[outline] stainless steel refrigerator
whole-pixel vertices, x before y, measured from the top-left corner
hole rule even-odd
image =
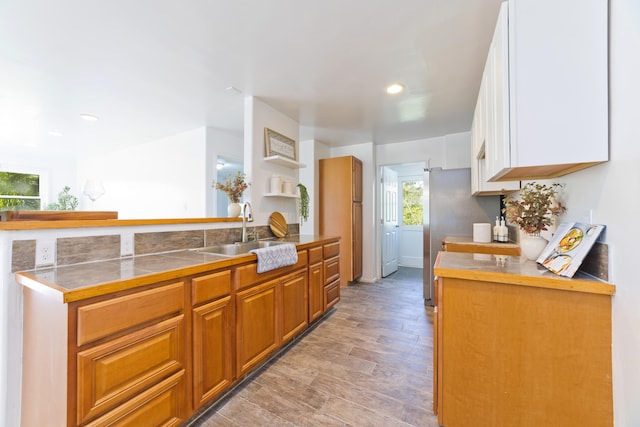
[[[442,239],[447,236],[472,236],[473,224],[485,222],[494,223],[496,216],[500,215],[500,196],[471,196],[471,172],[470,168],[444,170],[440,168],[425,169],[424,176],[424,212],[429,214],[424,216],[423,263],[423,284],[425,304],[433,305],[433,265],[439,252],[442,248]]]

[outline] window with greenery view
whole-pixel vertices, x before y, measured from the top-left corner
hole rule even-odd
[[[422,200],[423,194],[423,180],[410,180],[402,182],[402,211],[403,225],[416,225],[421,226],[423,223],[423,204]]]
[[[40,210],[41,205],[40,192],[40,176],[36,174],[19,173],[11,172],[0,172],[0,211],[21,209],[30,210]]]

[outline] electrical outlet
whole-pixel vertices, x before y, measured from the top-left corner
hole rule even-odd
[[[36,240],[36,252],[35,263],[36,267],[46,266],[50,266],[55,264],[56,258],[56,240]]]
[[[124,233],[120,235],[121,241],[121,257],[128,256],[132,256],[134,253],[134,237],[133,233]]]

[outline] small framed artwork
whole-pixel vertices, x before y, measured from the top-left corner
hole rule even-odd
[[[265,128],[266,157],[277,155],[296,161],[297,161],[297,156],[296,141],[281,134],[269,128]]]

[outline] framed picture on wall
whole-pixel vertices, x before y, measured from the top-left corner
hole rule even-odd
[[[292,160],[297,161],[297,154],[296,141],[281,134],[271,129],[265,127],[265,133],[266,155],[268,157],[278,155]]]

